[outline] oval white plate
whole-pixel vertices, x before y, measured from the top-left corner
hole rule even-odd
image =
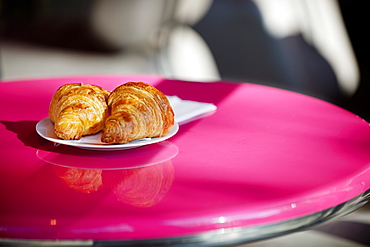
[[[36,130],[39,135],[47,140],[60,144],[67,145],[79,148],[91,150],[108,151],[112,151],[130,149],[156,143],[161,142],[173,136],[178,132],[179,126],[177,122],[172,127],[170,131],[166,136],[157,138],[146,138],[138,140],[132,141],[126,144],[107,144],[100,141],[101,133],[94,135],[83,137],[79,140],[64,140],[60,139],[55,135],[54,130],[54,125],[48,117],[39,121],[36,126]]]

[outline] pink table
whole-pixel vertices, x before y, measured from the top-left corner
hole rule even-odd
[[[369,200],[370,176],[370,128],[368,123],[355,115],[338,107],[314,98],[274,88],[246,83],[236,84],[223,82],[203,83],[166,80],[157,76],[139,75],[111,76],[90,76],[16,81],[0,83],[0,239],[4,242],[31,241],[78,241],[86,244],[94,242],[156,244],[171,243],[175,244],[186,243],[200,244],[239,243],[275,236],[306,228],[355,210]],[[212,103],[218,106],[217,113],[180,126],[179,132],[173,137],[161,143],[124,151],[92,151],[54,144],[39,137],[35,130],[36,123],[47,116],[48,106],[53,93],[60,85],[71,82],[79,82],[97,84],[111,90],[118,85],[131,80],[148,82],[157,87],[167,95],[176,95],[183,99]]]

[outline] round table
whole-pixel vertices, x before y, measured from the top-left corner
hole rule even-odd
[[[198,245],[207,246],[244,243],[276,236],[308,228],[353,211],[362,206],[369,199],[370,177],[370,124],[350,112],[331,104],[315,98],[275,88],[247,83],[235,83],[222,81],[206,83],[172,80],[153,75],[90,75],[0,82],[0,189],[0,242],[5,244],[24,243],[80,244],[85,245],[99,244],[112,245]],[[73,82],[99,85],[110,91],[128,81],[143,81],[151,84],[169,96],[177,96],[182,99],[215,104],[218,109],[212,114],[181,125],[176,135],[162,142],[132,149],[113,151],[86,150],[64,145],[57,145],[40,137],[35,130],[36,123],[48,116],[48,107],[52,96],[59,86]]]

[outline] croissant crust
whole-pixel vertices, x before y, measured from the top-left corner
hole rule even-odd
[[[110,116],[106,119],[104,128],[102,134],[101,141],[109,144],[120,143],[126,143],[136,139],[161,137],[167,135],[174,124],[174,112],[166,96],[160,91],[154,87],[143,82],[128,82],[115,88],[111,93],[108,99],[108,105],[110,109]]]
[[[61,139],[70,140],[76,140],[81,138],[82,136],[94,134],[100,131],[104,128],[104,123],[108,115],[107,99],[110,92],[96,85],[85,85],[81,83],[69,83],[71,84],[66,84],[60,87],[54,94],[49,107],[49,116],[54,125],[56,135]]]

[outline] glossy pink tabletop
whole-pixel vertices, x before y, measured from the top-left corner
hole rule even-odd
[[[354,114],[326,102],[306,96],[274,88],[246,83],[236,84],[223,82],[203,83],[166,80],[156,76],[139,75],[111,76],[88,76],[17,81],[0,83],[0,238],[42,239],[117,240],[132,240],[188,236],[213,230],[264,225],[285,221],[324,210],[345,202],[370,189],[370,125]],[[176,95],[185,100],[213,103],[218,107],[217,111],[212,115],[181,125],[178,134],[164,142],[134,149],[118,151],[90,151],[51,143],[38,136],[35,129],[36,123],[47,116],[49,103],[54,92],[63,84],[73,82],[97,84],[111,91],[115,86],[132,80],[149,82],[168,95]]]

